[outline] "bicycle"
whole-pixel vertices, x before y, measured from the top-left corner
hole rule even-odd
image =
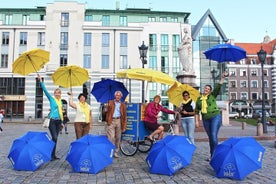
[[[138,123],[139,130],[134,133],[138,134],[138,135],[137,139],[133,138],[136,136],[134,135],[128,135],[128,139],[125,137],[123,138],[121,142],[120,149],[123,154],[127,156],[132,156],[134,155],[139,151],[143,153],[147,153],[151,148],[153,144],[157,141],[154,137],[154,139],[153,141],[145,138],[152,133],[151,132],[151,131],[145,127],[144,122],[142,122],[142,121]],[[168,123],[162,123],[162,125],[163,125],[165,129],[166,135],[175,135],[173,126],[176,124],[177,124],[177,116],[175,116],[175,118]],[[167,128],[165,128],[167,126],[169,127]]]

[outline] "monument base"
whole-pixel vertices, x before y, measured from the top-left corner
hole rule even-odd
[[[199,89],[200,88],[196,85],[195,80],[196,76],[194,74],[190,74],[182,72],[179,72],[177,76],[176,77],[177,81],[183,84],[187,84],[195,88],[195,89]]]

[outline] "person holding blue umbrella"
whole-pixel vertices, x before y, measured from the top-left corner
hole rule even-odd
[[[216,98],[219,94],[221,87],[224,82],[225,76],[226,78],[228,73],[224,72],[219,83],[213,91],[211,85],[206,85],[204,88],[203,94],[197,99],[196,104],[195,112],[196,116],[195,117],[196,127],[199,127],[199,113],[201,113],[204,127],[209,139],[210,153],[212,158],[215,149],[218,144],[218,133],[220,128],[222,124],[222,116],[216,102]],[[207,162],[211,160],[211,158],[207,158]]]

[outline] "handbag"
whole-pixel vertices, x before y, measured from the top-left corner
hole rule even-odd
[[[48,128],[49,127],[50,119],[49,117],[45,117],[45,119],[43,121],[43,126],[44,128]]]

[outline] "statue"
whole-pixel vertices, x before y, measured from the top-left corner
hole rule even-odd
[[[178,50],[179,60],[182,65],[183,69],[181,70],[183,70],[185,74],[194,74],[194,72],[192,60],[192,40],[187,29],[188,28],[184,28],[184,35],[179,46],[178,45]]]

